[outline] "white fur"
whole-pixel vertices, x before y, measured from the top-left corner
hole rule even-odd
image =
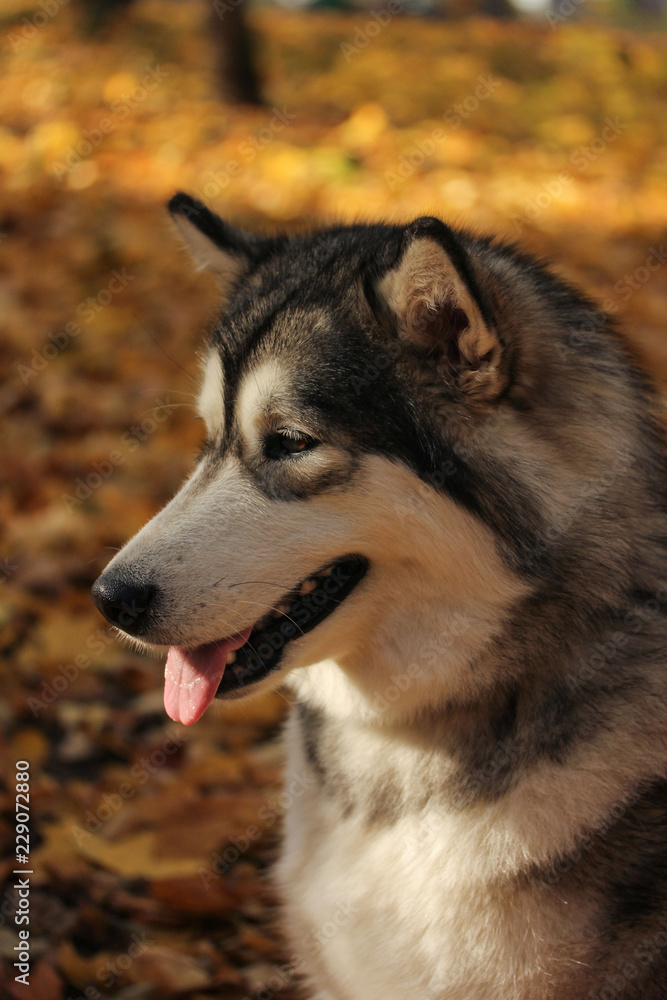
[[[335,1000],[414,1000],[544,1000],[585,962],[588,932],[600,922],[595,892],[552,892],[516,878],[535,864],[552,863],[574,847],[580,835],[603,825],[612,808],[623,808],[623,788],[629,802],[636,779],[659,771],[665,746],[647,747],[642,737],[647,721],[644,708],[614,712],[608,721],[616,736],[612,752],[606,728],[564,767],[547,761],[534,768],[514,790],[494,804],[483,803],[460,811],[434,800],[415,811],[405,808],[394,822],[369,825],[363,814],[342,815],[340,803],[312,783],[304,795],[293,803],[286,819],[284,849],[276,874],[285,898],[292,948],[307,976]],[[346,766],[359,787],[371,785],[375,775],[390,772],[397,789],[418,787],[424,778],[424,762],[435,750],[426,733],[420,740],[418,728],[345,727]],[[302,753],[302,741],[293,723],[288,731],[288,785],[311,773]],[[328,936],[323,933],[343,904],[351,916]],[[333,712],[347,703],[332,696],[334,685],[327,685],[323,694]],[[660,727],[659,703],[656,699],[654,727]],[[320,666],[333,672],[332,663]]]
[[[219,352],[214,348],[209,351],[203,367],[204,373],[203,382],[198,401],[198,410],[199,414],[206,424],[209,434],[214,438],[224,431],[224,375]]]
[[[277,872],[287,900],[287,915],[293,953],[301,957],[301,968],[319,988],[325,987],[336,1000],[415,1000],[537,1000],[549,996],[553,977],[584,958],[580,944],[593,907],[584,899],[559,903],[557,897],[536,898],[534,888],[511,888],[500,875],[503,859],[485,839],[493,828],[493,816],[460,817],[434,806],[421,813],[404,815],[394,824],[371,829],[356,815],[342,819],[339,806],[313,790],[295,803],[287,816],[284,853]],[[322,932],[343,904],[351,917],[321,943]],[[290,771],[302,768],[293,741]],[[393,759],[401,749],[387,743],[382,751]]]

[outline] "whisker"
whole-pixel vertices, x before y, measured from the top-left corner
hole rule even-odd
[[[146,413],[149,413],[159,409],[166,409],[170,410],[184,407],[193,408],[193,403],[179,402],[177,403],[169,403],[162,405],[158,405],[147,410]]]
[[[153,342],[158,348],[167,358],[187,375],[194,383],[198,385],[197,379],[188,372],[177,360],[172,357],[153,335],[149,330],[145,331]]]
[[[195,404],[198,396],[190,390],[184,390],[171,388],[166,390],[163,384],[158,386],[145,386],[139,390],[139,395],[144,395],[148,393],[166,393],[167,398],[173,394],[177,394],[186,396]]]
[[[305,635],[302,628],[287,614],[274,606],[269,606],[266,610],[267,615],[270,611],[274,611],[281,615],[292,623],[298,631],[300,631],[302,635]],[[246,599],[248,603],[256,605],[260,607],[265,607],[265,605],[260,602]],[[240,615],[240,612],[233,612],[235,613]]]

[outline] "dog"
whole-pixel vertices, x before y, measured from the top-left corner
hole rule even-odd
[[[247,235],[186,194],[175,195],[168,208],[197,265],[215,274],[223,301],[204,358],[199,409],[207,434],[196,468],[178,494],[115,557],[93,586],[94,603],[113,625],[148,648],[168,647],[164,703],[171,718],[192,725],[215,698],[234,699],[288,685],[294,701],[286,729],[288,790],[284,845],[276,870],[295,970],[317,1000],[647,1000],[667,999],[667,473],[659,397],[608,316],[541,262],[500,241],[453,229],[432,216],[404,225],[344,225],[293,235]]]

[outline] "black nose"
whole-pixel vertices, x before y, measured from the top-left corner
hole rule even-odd
[[[96,581],[91,590],[92,599],[99,610],[109,622],[129,634],[139,636],[145,631],[150,609],[157,592],[156,588],[149,584],[133,582],[116,575],[102,574]]]

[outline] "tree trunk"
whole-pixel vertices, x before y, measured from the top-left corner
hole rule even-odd
[[[209,21],[209,27],[216,53],[218,89],[223,100],[235,104],[262,104],[253,55],[253,45],[252,36],[248,28],[245,13],[245,0],[212,0]]]

